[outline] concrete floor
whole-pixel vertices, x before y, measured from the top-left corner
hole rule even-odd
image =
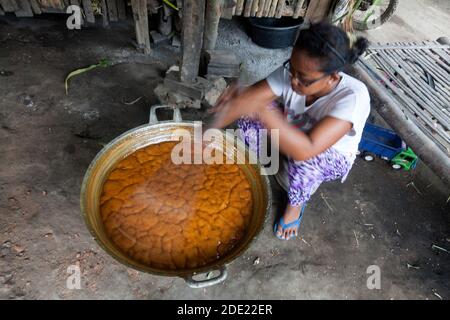
[[[168,47],[156,49],[150,58],[137,54],[129,44],[132,28],[128,25],[116,25],[113,33],[100,29],[85,29],[75,33],[66,31],[62,21],[0,18],[0,143],[2,149],[0,159],[0,298],[7,299],[378,299],[450,299],[450,254],[432,246],[450,250],[449,191],[422,163],[414,172],[394,172],[382,161],[368,163],[358,160],[345,184],[335,182],[322,185],[308,207],[300,230],[301,238],[283,243],[272,236],[272,224],[276,213],[282,210],[285,197],[274,181],[274,209],[269,215],[263,231],[246,252],[228,266],[229,276],[225,283],[206,289],[189,289],[182,279],[153,276],[135,271],[120,264],[101,250],[86,229],[79,210],[80,185],[87,166],[104,144],[123,132],[146,122],[149,106],[157,102],[152,90],[160,80],[165,69],[177,59],[177,51]],[[289,50],[266,50],[253,45],[237,22],[222,21],[218,47],[231,47],[244,61],[246,82],[266,75],[289,55]],[[116,64],[112,67],[96,70],[70,81],[69,96],[64,93],[64,78],[72,70],[95,62],[107,56]],[[434,30],[431,39],[448,29],[448,3],[425,1],[435,9],[421,13],[434,17],[434,11],[446,12],[445,24]],[[80,290],[67,289],[67,268],[72,265],[80,265],[82,273]],[[382,288],[373,290],[367,288],[367,268],[372,265],[380,266]],[[373,31],[370,35],[382,41],[404,40],[392,27]],[[412,14],[403,4],[420,2],[404,0],[398,18],[404,21]],[[185,111],[185,119],[197,119],[204,116],[201,112]],[[132,105],[123,104],[141,96],[142,100]],[[412,40],[420,33],[408,29]],[[411,27],[397,24],[395,18],[392,23],[400,29]],[[260,258],[260,264],[254,265],[255,258]]]

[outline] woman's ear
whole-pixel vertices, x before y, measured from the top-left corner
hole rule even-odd
[[[334,82],[334,81],[338,81],[340,78],[339,74],[338,72],[334,72],[330,74],[330,80]]]

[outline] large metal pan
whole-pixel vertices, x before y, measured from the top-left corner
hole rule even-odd
[[[149,145],[171,140],[174,131],[181,128],[194,132],[194,122],[188,121],[183,121],[179,109],[167,106],[152,106],[150,113],[150,123],[128,131],[116,138],[104,147],[97,155],[88,168],[83,181],[81,191],[81,210],[88,228],[100,246],[109,254],[124,265],[147,273],[164,276],[173,276],[182,277],[190,287],[199,288],[216,284],[225,280],[227,276],[226,265],[242,254],[250,245],[262,228],[271,205],[271,194],[268,176],[262,174],[264,168],[258,164],[246,164],[240,165],[246,175],[251,187],[253,202],[253,211],[251,221],[247,232],[239,243],[229,252],[218,260],[199,268],[188,268],[181,270],[164,270],[153,268],[133,260],[119,250],[109,238],[105,231],[100,213],[99,201],[104,182],[119,161],[139,149]],[[242,141],[238,139],[232,134],[222,131],[225,143],[234,146],[234,151],[244,152],[247,160],[251,152]],[[158,121],[155,111],[160,108],[173,108],[173,121]],[[206,280],[195,280],[194,276],[212,271],[219,271],[218,275]]]

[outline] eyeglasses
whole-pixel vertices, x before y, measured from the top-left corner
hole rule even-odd
[[[321,77],[317,79],[311,80],[304,80],[295,75],[291,70],[291,67],[290,60],[287,60],[287,61],[283,63],[283,67],[287,70],[291,77],[297,81],[302,85],[305,87],[308,87],[321,80],[330,75],[328,73]]]

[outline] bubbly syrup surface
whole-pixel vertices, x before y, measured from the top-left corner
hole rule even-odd
[[[140,149],[120,161],[110,174],[104,184],[100,201],[100,211],[107,235],[122,252],[132,259],[154,268],[174,270],[200,267],[218,259],[231,250],[243,237],[249,224],[252,212],[252,199],[250,185],[242,169],[236,164],[174,164],[171,160],[171,151],[177,142],[163,142]]]

